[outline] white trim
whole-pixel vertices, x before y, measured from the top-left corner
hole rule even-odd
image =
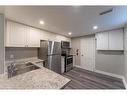
[[[103,74],[114,77],[122,79],[124,77],[121,75],[119,75],[107,72],[95,69],[94,73],[95,72]]]
[[[85,68],[80,67],[82,66],[75,65],[73,66],[79,68],[83,69]],[[90,71],[92,71],[92,70],[84,69]],[[93,69],[93,71],[94,72],[95,69]]]
[[[125,77],[123,77],[122,80],[125,87],[127,90],[127,83],[125,79]]]
[[[77,67],[83,69],[83,68],[77,65],[72,65],[75,67]]]
[[[75,65],[73,66],[79,68],[83,69],[85,68],[80,67],[82,66]],[[87,70],[89,71],[90,71],[92,70]],[[86,69],[84,69],[86,70],[88,69]]]
[[[6,74],[4,73],[2,74],[0,74],[0,78],[4,77]]]
[[[95,72],[103,74],[114,77],[122,79],[122,81],[126,89],[127,89],[127,83],[124,76],[111,73],[102,71],[100,70],[95,69]]]

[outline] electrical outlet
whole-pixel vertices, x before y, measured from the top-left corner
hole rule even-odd
[[[14,55],[12,53],[10,56],[10,59],[14,59]]]

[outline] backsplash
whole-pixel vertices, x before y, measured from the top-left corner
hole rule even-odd
[[[37,57],[38,55],[38,49],[36,48],[30,48],[26,47],[28,48],[22,47],[6,47],[5,50],[5,61],[11,61],[12,59],[10,58],[15,57],[13,58],[17,60],[20,59],[24,59],[33,57]]]

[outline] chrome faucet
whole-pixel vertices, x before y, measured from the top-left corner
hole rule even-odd
[[[16,75],[16,67],[14,63],[11,63],[9,67],[8,65],[8,78],[10,78]]]

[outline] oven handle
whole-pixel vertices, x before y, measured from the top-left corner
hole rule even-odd
[[[67,59],[74,58],[72,57],[67,57]]]

